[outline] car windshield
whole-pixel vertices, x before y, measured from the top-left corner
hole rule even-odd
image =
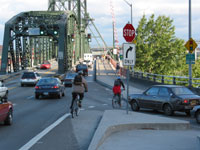
[[[35,77],[34,73],[27,73],[23,74],[22,78],[35,78]]]
[[[57,80],[53,78],[48,78],[50,79],[40,79],[38,83],[38,85],[51,84],[57,84]]]
[[[43,64],[51,64],[48,62],[43,62]]]
[[[86,69],[87,67],[87,65],[78,65],[77,68],[81,68]]]
[[[67,74],[66,78],[73,78],[78,74],[73,73],[75,74]]]
[[[193,95],[194,93],[192,91],[185,87],[173,87],[175,88],[171,88],[173,92],[177,95]]]

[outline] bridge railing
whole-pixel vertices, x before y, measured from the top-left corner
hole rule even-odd
[[[131,72],[130,70],[130,73],[131,77],[136,78],[137,78],[150,81],[163,84],[169,84],[180,85],[189,86],[189,77],[185,76],[172,76],[156,74],[148,73],[137,71]],[[196,88],[196,87],[200,87],[200,78],[192,78],[192,86]],[[125,76],[126,76],[126,73],[127,69],[122,67],[120,69],[120,75]],[[111,58],[109,60],[113,67],[116,68],[116,61]]]
[[[135,72],[131,72],[131,76],[133,77],[142,79],[151,81],[160,83],[164,84],[168,84],[181,85],[188,86],[189,81],[189,77],[185,76],[173,76],[163,75],[148,73],[133,71]],[[192,78],[192,84],[194,87],[198,87],[200,84],[200,78]]]

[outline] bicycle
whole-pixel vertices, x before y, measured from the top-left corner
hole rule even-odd
[[[121,108],[122,105],[121,105],[123,98],[123,93],[124,89],[121,90],[121,96],[120,94],[121,99],[121,103],[118,96],[119,95],[113,95],[112,102],[112,106],[114,109],[119,108]]]
[[[72,106],[71,111],[72,118],[74,118],[74,113],[77,117],[80,111],[78,104],[80,100],[80,95],[79,97],[78,93],[74,101]]]

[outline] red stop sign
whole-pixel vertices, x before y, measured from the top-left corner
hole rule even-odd
[[[133,26],[131,25],[133,24],[126,24],[123,29],[123,36],[127,42],[132,42],[134,40],[135,36],[135,30]]]

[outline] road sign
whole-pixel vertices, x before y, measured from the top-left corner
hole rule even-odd
[[[189,51],[191,53],[196,49],[197,45],[197,43],[191,38],[186,42],[185,46]]]
[[[133,24],[126,24],[123,29],[123,36],[127,42],[132,42],[134,40],[135,36],[135,30],[133,26],[131,25]]]
[[[129,43],[123,43],[123,65],[126,66],[131,66],[135,65],[135,61],[136,57],[135,52],[135,44]]]
[[[195,54],[193,53],[194,54],[189,53],[187,54],[186,55],[186,64],[191,64],[189,63],[194,64],[195,64]]]

